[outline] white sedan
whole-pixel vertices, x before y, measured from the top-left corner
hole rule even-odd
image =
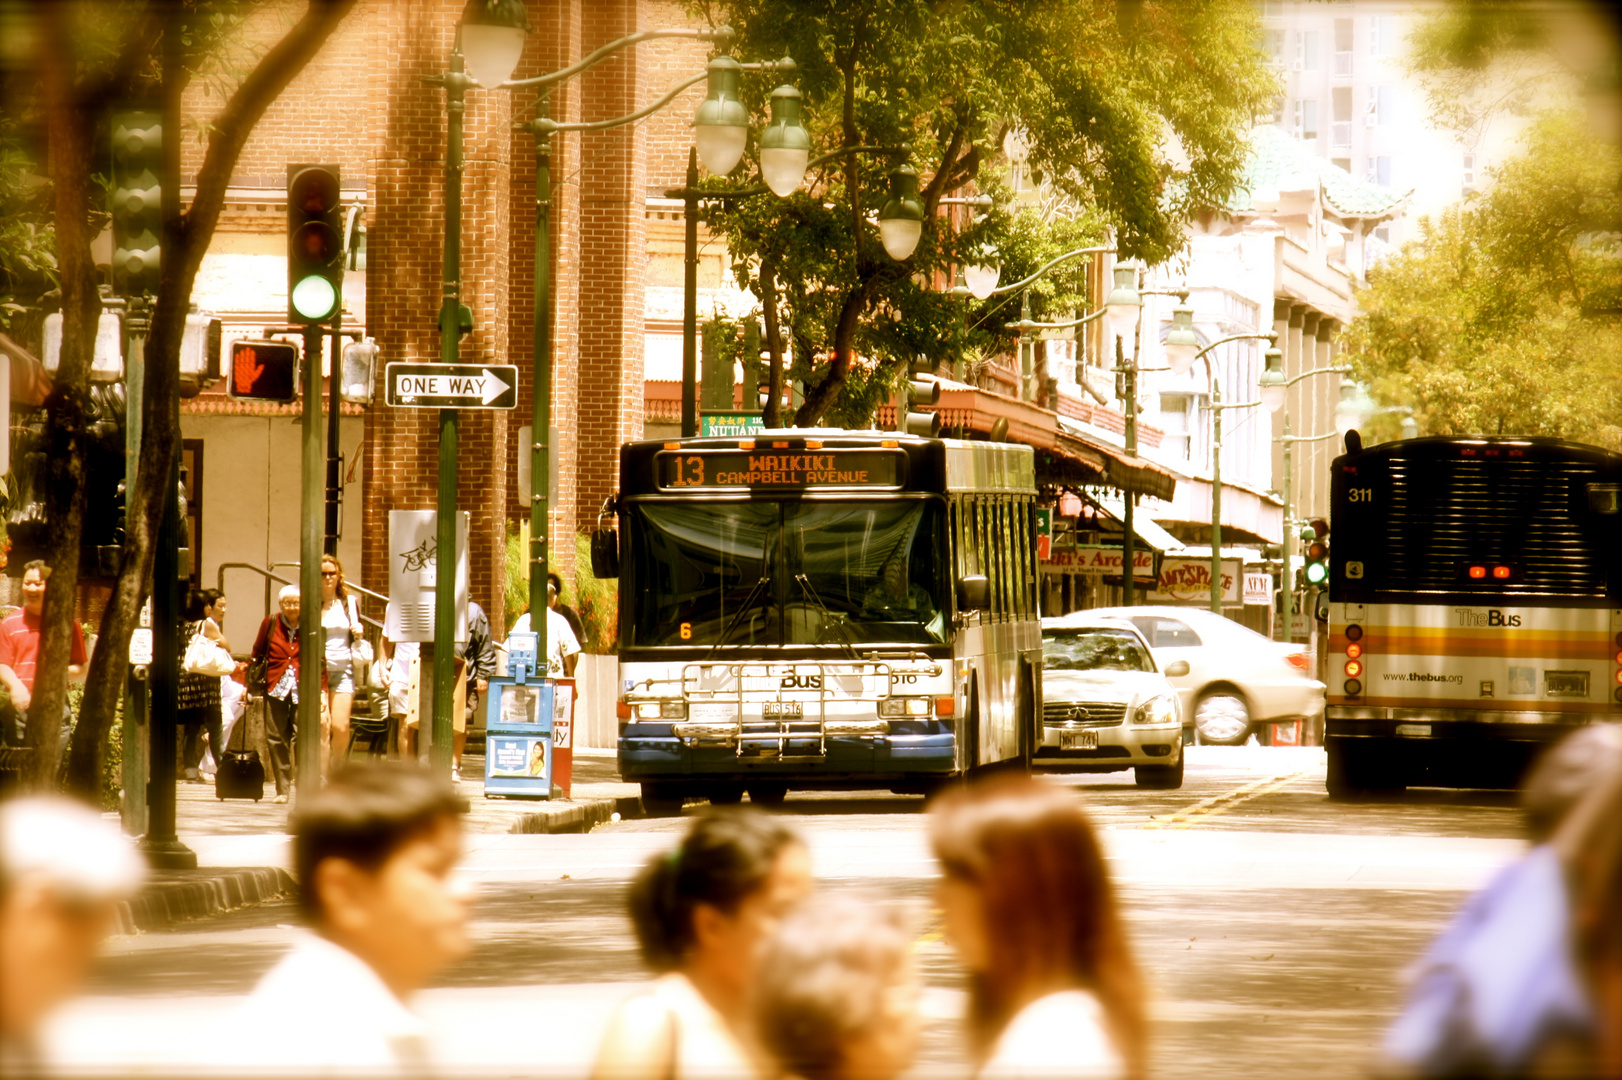
[[[1085,611],[1042,620],[1044,657],[1042,734],[1033,765],[1070,771],[1101,772],[1134,769],[1136,783],[1143,788],[1179,788],[1184,770],[1182,723],[1177,695],[1167,677],[1187,669],[1186,663],[1175,662],[1162,673],[1145,638],[1126,620],[1096,618]]]
[[[1195,608],[1160,606],[1091,609],[1084,614],[1127,619],[1144,635],[1162,667],[1179,660],[1187,662],[1187,674],[1171,677],[1196,738],[1204,743],[1243,744],[1257,725],[1311,718],[1323,710],[1325,685],[1312,677],[1314,659],[1305,646],[1277,643],[1223,616]]]

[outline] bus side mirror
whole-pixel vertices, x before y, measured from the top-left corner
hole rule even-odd
[[[1190,664],[1185,660],[1177,660],[1166,666],[1161,674],[1168,678],[1178,678],[1188,675],[1190,671]]]
[[[591,569],[594,576],[599,579],[616,579],[620,574],[620,557],[617,531],[612,529],[598,528],[593,531],[590,543]]]
[[[968,575],[959,580],[957,590],[957,605],[960,612],[986,610],[990,605],[989,579],[983,575]]]

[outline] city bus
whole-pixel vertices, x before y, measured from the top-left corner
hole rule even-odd
[[[1545,438],[1431,437],[1361,448],[1355,435],[1332,465],[1326,733],[1329,793],[1336,796],[1413,786],[1512,787],[1538,750],[1583,723],[1622,721],[1622,453]]]
[[[924,794],[954,777],[1001,763],[1028,764],[1035,744],[1042,666],[1033,526],[1034,460],[1030,446],[827,429],[800,429],[626,444],[620,452],[620,489],[604,509],[618,516],[618,531],[598,527],[592,556],[599,577],[617,573],[619,598],[619,769],[624,780],[640,782],[645,806],[666,812],[691,797],[773,804],[792,789],[881,789]]]

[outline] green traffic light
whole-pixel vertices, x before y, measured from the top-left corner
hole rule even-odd
[[[313,275],[304,278],[295,285],[290,296],[290,302],[299,316],[310,321],[322,321],[332,315],[337,304],[337,294],[331,282],[324,277]]]
[[[1327,564],[1322,562],[1311,562],[1306,567],[1306,577],[1310,584],[1317,585],[1322,584],[1327,580],[1328,574]]]

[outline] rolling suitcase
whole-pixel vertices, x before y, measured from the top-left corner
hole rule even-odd
[[[265,769],[258,752],[245,747],[246,740],[247,716],[243,715],[234,727],[243,732],[242,749],[227,748],[216,764],[216,795],[219,800],[252,798],[257,803],[263,797],[265,778]]]

